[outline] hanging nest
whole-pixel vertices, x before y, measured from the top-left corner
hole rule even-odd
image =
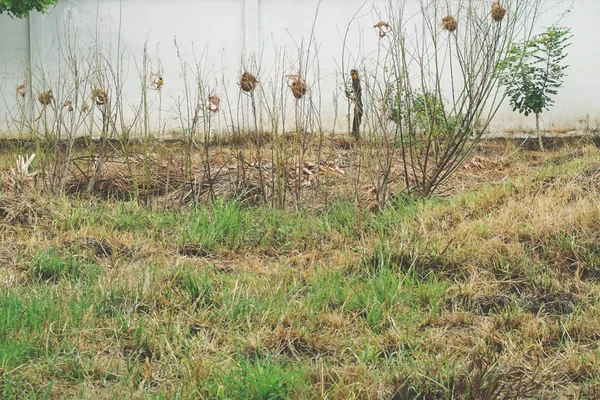
[[[249,92],[249,93],[254,91],[258,82],[257,78],[249,72],[245,71],[242,75],[240,81],[240,88],[245,92]]]
[[[454,32],[457,28],[457,21],[450,15],[446,15],[442,20],[442,28],[450,32]]]
[[[44,106],[48,106],[49,105],[53,102],[54,98],[51,90],[48,91],[44,92],[43,92],[38,95],[38,99],[40,103]]]
[[[81,110],[81,111],[85,113],[85,112],[89,111],[90,107],[88,103],[86,102],[82,105]]]
[[[96,89],[92,90],[92,98],[96,105],[101,106],[105,105],[108,101],[108,96],[106,92],[102,89]]]
[[[71,100],[67,99],[63,104],[63,108],[68,108],[69,113],[70,112],[74,110],[73,105]]]
[[[26,85],[24,82],[23,84],[19,84],[16,88],[16,96],[24,98],[26,95]]]
[[[375,26],[373,27],[378,29],[379,38],[381,39],[388,35],[392,31],[391,27],[388,22],[382,21],[381,21],[374,25]]]
[[[210,95],[208,98],[208,110],[213,113],[215,113],[219,111],[220,103],[220,98],[216,95]]]
[[[299,74],[297,75],[287,75],[288,81],[288,85],[291,90],[293,95],[296,99],[300,99],[306,94],[308,87],[305,81],[301,78]]]
[[[496,2],[492,4],[492,9],[491,16],[492,14],[492,19],[497,22],[501,22],[504,18],[507,12],[506,8],[505,8],[498,2]]]

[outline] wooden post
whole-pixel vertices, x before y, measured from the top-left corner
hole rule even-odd
[[[352,69],[351,71],[352,85],[354,97],[354,115],[352,127],[352,134],[357,141],[360,137],[360,127],[362,120],[363,113],[362,90],[359,76],[358,75],[358,70]]]

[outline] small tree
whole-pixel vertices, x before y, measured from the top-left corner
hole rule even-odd
[[[59,0],[0,0],[0,15],[5,13],[12,17],[23,18],[27,16],[30,11],[34,10],[40,12],[45,12],[51,6],[57,4]]]
[[[570,45],[569,41],[572,37],[569,28],[552,26],[542,33],[527,41],[522,42],[512,47],[502,67],[503,75],[501,82],[506,88],[506,94],[514,111],[518,111],[526,116],[535,113],[536,121],[536,133],[538,137],[540,149],[544,150],[542,139],[539,126],[540,116],[544,110],[548,110],[554,103],[552,96],[555,96],[562,85],[565,74],[565,69],[569,66],[562,63],[566,56],[565,50]]]

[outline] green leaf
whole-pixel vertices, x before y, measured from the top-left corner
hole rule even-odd
[[[0,14],[6,14],[13,18],[23,18],[27,17],[30,11],[46,12],[50,7],[58,3],[59,0],[0,0]]]

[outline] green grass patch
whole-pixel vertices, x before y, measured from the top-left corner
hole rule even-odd
[[[30,273],[34,279],[51,282],[57,282],[64,279],[76,281],[79,280],[87,280],[92,279],[98,276],[100,272],[100,267],[92,261],[88,260],[86,256],[82,254],[74,254],[71,252],[65,252],[55,248],[51,248],[38,253],[30,263]]]
[[[225,369],[216,369],[211,380],[205,385],[206,397],[220,399],[284,400],[297,398],[300,394],[305,394],[310,391],[311,386],[302,368],[274,359],[269,356],[252,359],[243,358],[237,361],[236,366],[229,366]]]

